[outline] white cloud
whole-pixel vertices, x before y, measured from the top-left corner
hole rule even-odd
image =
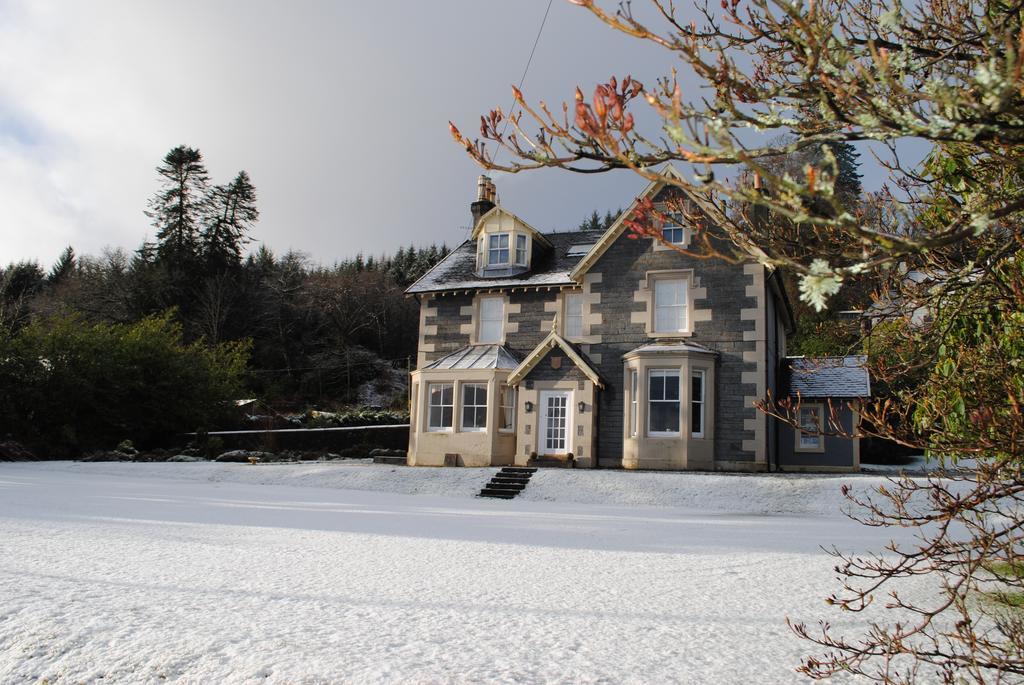
[[[215,181],[227,181],[241,168],[250,172],[259,192],[262,217],[254,236],[279,251],[295,247],[326,263],[355,254],[392,251],[402,244],[460,243],[479,171],[448,138],[448,118],[472,132],[479,115],[496,105],[508,106],[510,83],[517,82],[546,2],[516,3],[515,12],[498,0],[437,3],[368,3],[188,2],[164,3],[116,0],[74,3],[39,0],[0,1],[0,227],[0,261],[34,256],[49,264],[69,242],[81,253],[96,253],[107,244],[133,249],[152,231],[142,210],[157,186],[154,168],[169,148],[185,142],[202,150]],[[611,33],[577,8],[555,3],[527,82],[527,94],[554,103],[570,98],[577,81],[587,87],[613,73],[660,74],[661,56]],[[626,205],[641,184],[627,174],[605,179],[545,173],[500,178],[502,202],[545,229],[570,229],[588,212]]]

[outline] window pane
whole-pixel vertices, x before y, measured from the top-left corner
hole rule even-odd
[[[445,405],[453,405],[454,386],[450,384],[442,385],[443,390],[441,403]]]
[[[667,374],[664,380],[665,394],[665,399],[672,400],[679,400],[680,394],[680,386],[678,373],[671,374]]]
[[[664,376],[652,374],[649,380],[649,397],[653,400],[659,400],[664,399]]]
[[[486,297],[479,300],[479,313],[480,319],[478,337],[478,342],[485,343],[501,342],[504,321],[504,297]]]
[[[453,423],[453,406],[446,406],[442,408],[442,426],[448,428],[452,427]]]
[[[441,427],[442,409],[440,406],[430,406],[429,423],[429,427]]]
[[[703,434],[703,405],[699,403],[692,404],[691,415],[691,434],[695,435],[699,435]]]
[[[679,227],[666,226],[662,231],[664,239],[668,242],[674,244],[682,244],[684,241],[684,232],[683,228]]]
[[[692,374],[691,381],[691,435],[698,436],[702,436],[704,432],[704,375],[703,371],[697,371]]]
[[[582,294],[578,293],[570,293],[565,295],[565,333],[567,337],[580,337],[583,333],[583,301]]]
[[[812,407],[802,407],[800,413],[800,425],[803,429],[811,431],[817,431],[819,426],[818,423],[818,413],[816,408]]]
[[[650,428],[651,432],[670,432],[675,433],[679,431],[679,402],[651,402],[649,407],[650,415]]]

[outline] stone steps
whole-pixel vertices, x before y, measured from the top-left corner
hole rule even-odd
[[[530,467],[516,467],[506,466],[493,476],[477,496],[502,499],[512,499],[524,490],[530,479],[537,469]]]

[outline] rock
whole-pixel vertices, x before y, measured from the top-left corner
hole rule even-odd
[[[203,462],[208,460],[201,457],[185,454],[178,454],[170,457],[165,461],[170,462]]]
[[[264,461],[274,460],[274,455],[266,452],[241,450],[234,450],[223,453],[214,459],[215,462],[226,463],[249,463],[251,458],[255,458]]]
[[[0,441],[0,462],[9,461],[32,461],[36,460],[35,455],[24,446],[12,440]]]
[[[89,453],[83,456],[79,461],[86,462],[110,462],[131,461],[133,457],[114,450],[97,450]]]

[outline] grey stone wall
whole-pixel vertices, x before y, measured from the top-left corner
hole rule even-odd
[[[592,288],[601,295],[602,324],[592,328],[591,332],[602,335],[602,343],[590,346],[590,351],[601,353],[601,362],[594,365],[607,384],[600,401],[599,465],[621,466],[624,412],[622,355],[650,341],[643,325],[630,323],[630,312],[646,310],[644,303],[632,301],[639,283],[648,271],[692,268],[702,287],[707,289],[707,299],[695,302],[697,308],[712,308],[711,321],[698,321],[692,325],[693,335],[686,339],[719,352],[716,370],[715,415],[715,461],[752,461],[753,453],[742,451],[742,441],[753,437],[752,433],[744,430],[744,419],[751,417],[754,410],[744,407],[743,395],[753,393],[752,386],[741,384],[741,372],[755,369],[754,365],[743,363],[743,351],[754,348],[754,344],[743,340],[744,330],[753,330],[754,322],[740,320],[740,309],[755,307],[755,300],[745,294],[751,277],[744,275],[742,265],[732,265],[719,260],[700,260],[672,251],[654,251],[652,239],[644,238],[633,240],[623,235],[595,264],[590,271],[602,273],[602,280]]]

